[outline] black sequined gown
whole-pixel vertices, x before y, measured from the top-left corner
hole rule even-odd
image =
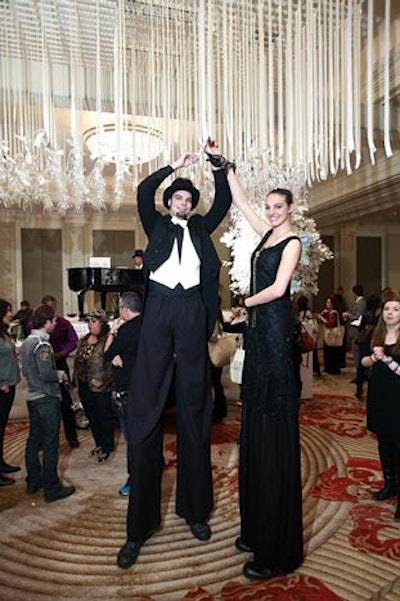
[[[290,286],[282,297],[269,303],[257,306],[250,314],[246,337],[246,355],[243,375],[242,394],[243,409],[240,442],[240,470],[239,485],[241,520],[241,540],[254,550],[254,561],[258,566],[279,570],[285,573],[295,570],[303,561],[303,541],[300,452],[298,419],[299,397],[295,382],[293,364],[293,338],[295,326],[290,296]],[[270,248],[263,248],[270,233],[267,233],[252,256],[252,272],[251,293],[255,293],[274,283],[284,247],[294,236],[288,238]]]

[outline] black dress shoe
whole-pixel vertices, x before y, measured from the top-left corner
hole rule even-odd
[[[201,541],[205,541],[211,539],[211,530],[209,524],[206,522],[198,522],[194,523],[188,523],[191,531],[194,537]]]
[[[270,579],[275,577],[284,575],[284,573],[280,570],[259,567],[255,562],[247,562],[244,566],[243,572],[245,577],[252,580],[263,580]]]
[[[51,495],[45,495],[45,501],[49,503],[57,501],[65,498],[71,495],[75,492],[75,487],[73,486],[62,486],[58,492]]]
[[[32,495],[42,488],[42,484],[37,484],[35,485],[31,484],[27,484],[26,493],[30,495]]]
[[[21,467],[17,466],[14,466],[6,463],[2,463],[1,465],[0,463],[0,473],[13,473],[17,472],[21,470]]]
[[[141,548],[142,544],[140,542],[130,541],[128,540],[120,550],[117,557],[117,564],[121,569],[127,569],[133,565],[136,561],[140,553]]]
[[[107,461],[110,456],[110,453],[104,453],[102,452],[97,455],[97,462],[99,463],[103,463]]]
[[[235,541],[235,545],[238,550],[242,552],[251,552],[253,551],[252,548],[247,545],[242,541],[241,537],[238,537]]]
[[[0,487],[7,486],[15,483],[15,480],[6,476],[0,474]]]

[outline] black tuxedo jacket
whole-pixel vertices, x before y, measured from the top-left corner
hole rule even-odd
[[[204,216],[197,214],[192,215],[187,222],[193,244],[201,262],[200,279],[202,297],[207,311],[207,321],[208,335],[211,336],[216,320],[218,308],[218,296],[219,272],[221,264],[211,239],[210,235],[218,226],[228,212],[232,199],[225,172],[220,170],[213,172],[215,180],[215,194],[214,201],[210,209]],[[170,215],[163,215],[155,209],[155,192],[163,180],[174,172],[171,166],[166,166],[148,177],[138,186],[138,208],[141,221],[149,242],[144,254],[144,276],[147,284],[150,271],[154,271],[162,265],[170,256],[175,238],[175,231]]]

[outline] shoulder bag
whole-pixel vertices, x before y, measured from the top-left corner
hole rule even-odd
[[[314,338],[306,329],[303,325],[301,325],[300,340],[300,349],[301,353],[307,353],[313,350],[315,346],[315,342]]]
[[[231,360],[231,356],[235,351],[237,343],[235,336],[229,334],[227,335],[219,335],[216,339],[208,341],[208,348],[209,356],[211,361],[215,367],[223,367],[229,365]]]
[[[242,382],[242,375],[244,363],[245,355],[245,351],[243,348],[242,336],[241,340],[235,351],[230,364],[230,378],[232,382],[240,385]]]
[[[337,325],[333,327],[325,327],[324,334],[324,341],[326,346],[333,347],[341,347],[343,343],[344,335],[344,327],[340,325],[340,320],[337,312]]]

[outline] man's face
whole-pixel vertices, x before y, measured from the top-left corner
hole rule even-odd
[[[141,256],[135,255],[133,258],[133,262],[136,267],[141,267],[143,264],[143,258]]]
[[[192,207],[192,196],[190,192],[183,190],[177,190],[168,201],[169,211],[170,209],[170,215],[182,219],[187,219],[191,211]]]
[[[55,316],[51,321],[50,319],[46,321],[46,331],[49,335],[50,334],[54,331],[56,325],[57,317]]]
[[[55,312],[56,311],[57,305],[57,301],[48,300],[45,304],[54,308]]]

